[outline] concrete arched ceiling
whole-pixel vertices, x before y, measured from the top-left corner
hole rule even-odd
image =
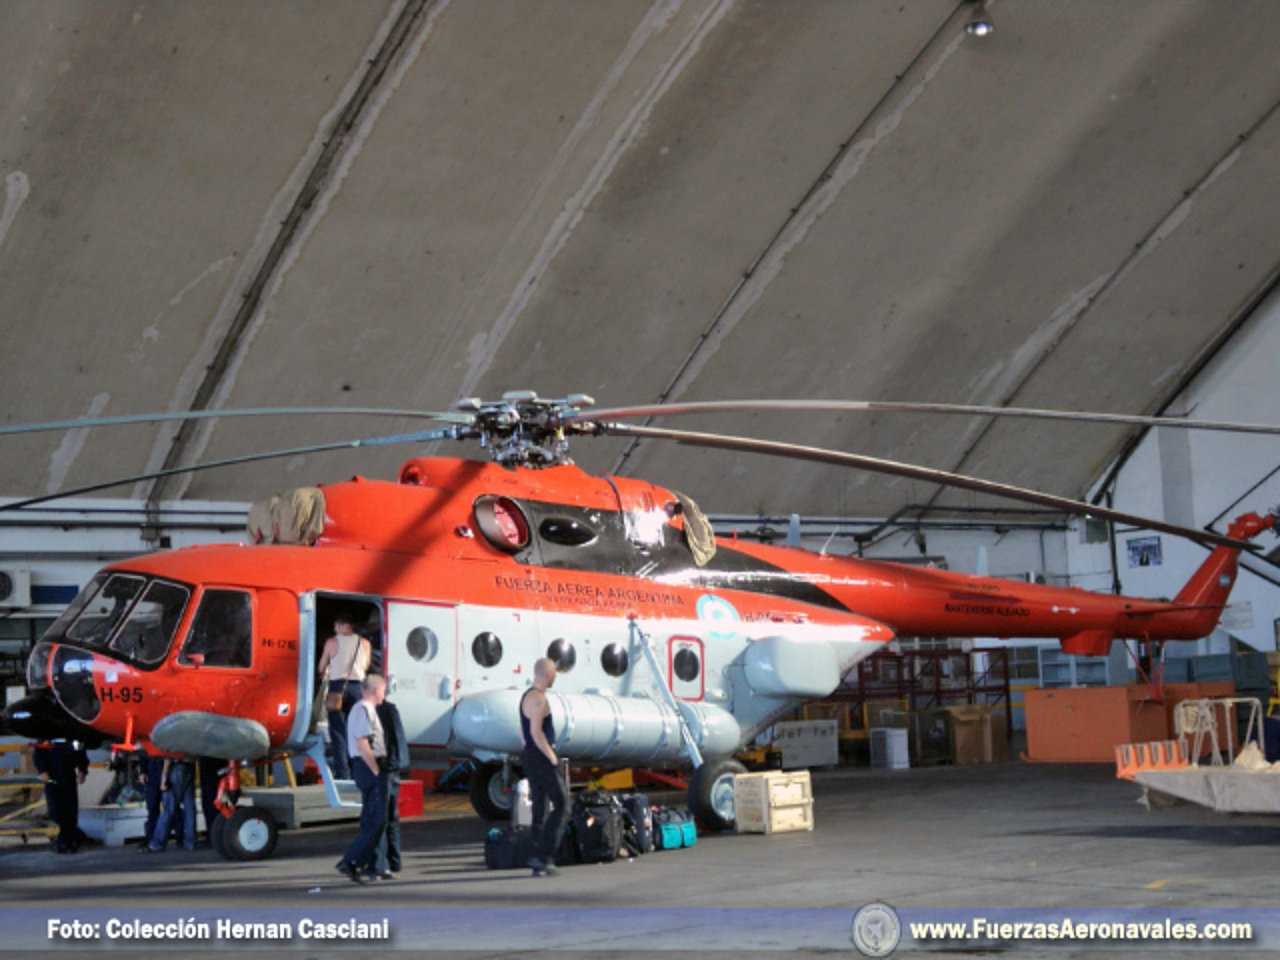
[[[581,390],[607,406],[674,400],[817,396],[1157,412],[1203,359],[1222,346],[1276,281],[1280,233],[1280,17],[1272,0],[1001,1],[990,5],[994,36],[966,36],[970,3],[797,0],[398,0],[394,2],[9,0],[0,7],[0,333],[0,409],[5,423],[190,408],[310,405],[444,409],[456,398],[528,387],[553,396]],[[1128,436],[1122,429],[895,416],[710,416],[674,424],[837,447],[1079,496]],[[416,428],[412,421],[333,419],[226,421],[182,432],[149,425],[3,439],[0,494],[34,496],[164,466]],[[617,440],[578,445],[583,466],[645,476],[689,492],[714,511],[886,515],[906,503],[975,504],[976,498],[829,468]],[[362,474],[389,478],[414,448],[292,458],[122,489],[120,495],[246,500],[289,486]]]

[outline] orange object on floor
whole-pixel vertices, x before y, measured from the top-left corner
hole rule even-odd
[[[1134,780],[1136,772],[1143,770],[1163,770],[1184,768],[1190,765],[1182,744],[1179,740],[1166,740],[1162,741],[1119,745],[1115,749],[1117,778]]]
[[[1156,699],[1156,689],[1150,685],[1037,689],[1026,690],[1024,698],[1028,748],[1022,759],[1033,762],[1115,762],[1117,745],[1169,740],[1172,736],[1171,716],[1175,704],[1183,700],[1233,695],[1234,684],[1227,681],[1195,684],[1167,684],[1161,689],[1162,699]]]
[[[410,778],[402,778],[398,796],[397,809],[401,819],[422,816],[424,809],[423,784],[421,780]]]

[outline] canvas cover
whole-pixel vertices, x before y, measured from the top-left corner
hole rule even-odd
[[[250,543],[313,545],[323,532],[325,512],[323,491],[316,487],[302,487],[256,502],[251,506],[247,520],[247,530]]]

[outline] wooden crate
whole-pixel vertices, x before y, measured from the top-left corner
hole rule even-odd
[[[808,770],[787,772],[780,771],[740,774],[735,776],[734,790],[736,831],[742,833],[772,833],[814,829],[813,804],[810,776]]]

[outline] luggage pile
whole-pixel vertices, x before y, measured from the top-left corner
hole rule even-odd
[[[659,850],[670,850],[694,845],[697,837],[693,815],[687,810],[651,806],[649,796],[638,793],[619,795],[607,790],[588,790],[573,799],[555,864],[561,866],[573,863],[606,863]],[[485,863],[491,870],[524,867],[532,852],[530,827],[514,824],[506,828],[492,828],[485,840]]]

